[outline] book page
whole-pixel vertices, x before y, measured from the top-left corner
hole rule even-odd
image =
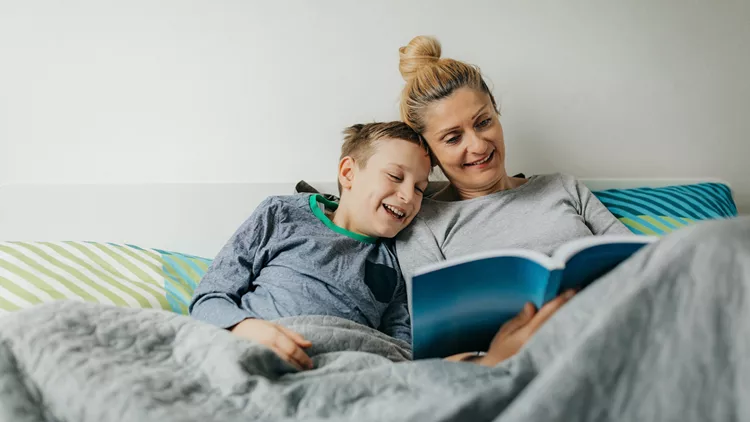
[[[652,236],[626,235],[606,235],[596,236],[592,235],[567,242],[558,248],[552,256],[552,260],[555,262],[557,266],[564,267],[566,262],[570,260],[576,254],[586,249],[600,245],[607,244],[648,244],[656,241],[660,238]]]
[[[648,239],[640,239],[640,242],[629,241],[621,242],[601,242],[578,251],[567,260],[559,285],[558,293],[570,289],[581,289],[605,275],[646,245],[652,242]]]
[[[535,251],[523,249],[505,249],[493,251],[476,253],[467,255],[459,258],[454,258],[428,265],[420,268],[416,270],[414,276],[419,275],[469,262],[483,260],[489,258],[506,257],[517,257],[526,259],[534,262],[548,269],[554,269],[562,267],[558,263],[545,254]]]

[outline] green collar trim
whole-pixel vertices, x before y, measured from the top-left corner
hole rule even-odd
[[[379,238],[364,235],[352,232],[336,225],[326,216],[324,211],[320,208],[319,203],[323,203],[324,206],[329,209],[336,210],[339,205],[335,202],[331,201],[319,194],[315,194],[310,196],[309,202],[311,210],[315,216],[329,228],[335,232],[353,239],[359,241],[369,244],[375,244]]]

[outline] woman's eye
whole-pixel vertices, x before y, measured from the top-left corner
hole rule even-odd
[[[480,122],[476,125],[479,128],[483,128],[489,125],[491,121],[491,117]]]
[[[460,138],[460,136],[455,136],[451,138],[450,138],[445,141],[448,144],[455,144],[459,142]]]

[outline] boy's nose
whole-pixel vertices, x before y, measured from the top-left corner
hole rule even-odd
[[[413,199],[414,193],[409,191],[408,189],[400,189],[399,192],[400,199],[405,203],[410,203],[412,199]]]

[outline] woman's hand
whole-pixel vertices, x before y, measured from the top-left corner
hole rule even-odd
[[[299,334],[284,327],[264,320],[256,319],[245,319],[230,329],[232,333],[246,339],[252,340],[262,344],[268,347],[284,360],[301,370],[313,368],[313,364],[310,358],[302,349],[312,347],[312,343],[307,340]]]
[[[568,290],[543,306],[538,312],[531,303],[526,303],[521,312],[515,317],[503,325],[493,339],[486,355],[480,357],[472,361],[476,363],[487,366],[494,366],[517,353],[539,328],[547,320],[568,301],[575,295],[575,290]]]

